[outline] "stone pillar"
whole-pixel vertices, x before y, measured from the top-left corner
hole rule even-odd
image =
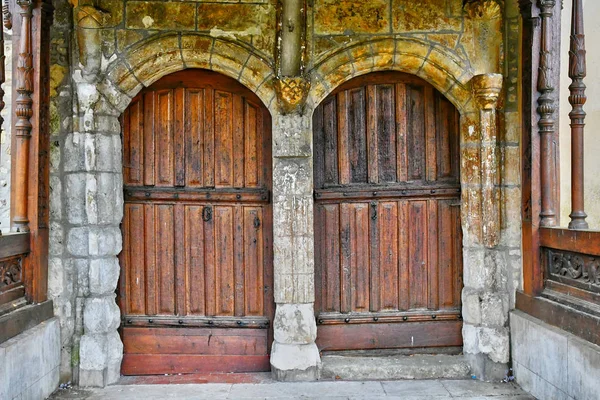
[[[117,256],[121,250],[122,240],[119,226],[123,216],[123,196],[121,146],[119,114],[98,91],[96,84],[88,82],[76,71],[73,78],[77,95],[76,112],[74,119],[73,133],[65,137],[63,167],[63,185],[66,213],[63,217],[63,223],[66,228],[66,241],[67,259],[63,261],[71,265],[77,280],[76,309],[76,338],[80,335],[78,356],[74,369],[74,379],[82,386],[103,386],[118,382],[123,349],[117,329],[120,323],[120,311],[115,301],[115,292],[120,271]]]
[[[274,324],[274,340],[271,356],[272,373],[275,379],[287,381],[317,380],[320,363],[320,356],[315,342],[316,336],[316,324],[314,312],[314,269],[313,188],[312,127],[311,115],[300,106],[308,90],[307,83],[300,78],[288,78],[278,82],[282,113],[273,114],[273,200],[274,295],[276,304]]]
[[[496,105],[502,86],[502,75],[496,74],[476,75],[471,82],[478,109],[478,115],[475,113],[463,116],[463,157],[461,174],[463,189],[463,212],[464,224],[467,228],[464,238],[464,288],[462,293],[463,307],[463,330],[464,352],[470,360],[473,374],[483,380],[496,380],[504,377],[509,359],[509,342],[508,315],[509,307],[508,280],[508,267],[505,252],[497,249],[500,238],[500,211],[498,145],[496,134]]]

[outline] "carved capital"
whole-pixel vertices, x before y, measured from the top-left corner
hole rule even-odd
[[[82,5],[77,7],[75,13],[77,26],[84,28],[94,28],[96,29],[104,27],[110,19],[110,13],[89,5]]]
[[[473,93],[483,110],[491,110],[495,108],[502,89],[503,77],[501,74],[490,73],[474,76],[471,81]]]
[[[275,88],[277,92],[280,109],[285,114],[292,113],[302,109],[306,101],[311,84],[308,80],[303,77],[281,77],[275,81]]]
[[[466,2],[463,6],[467,16],[472,19],[496,19],[502,17],[503,1],[501,0],[471,0]]]

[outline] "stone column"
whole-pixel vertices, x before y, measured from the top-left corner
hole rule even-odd
[[[316,336],[316,325],[314,311],[314,243],[313,220],[313,196],[312,120],[310,112],[305,110],[301,106],[308,90],[308,84],[301,78],[284,78],[277,83],[282,113],[273,113],[273,214],[274,282],[274,294],[276,305],[274,324],[274,340],[271,356],[272,375],[277,379],[286,381],[317,380],[320,363],[320,356],[315,342]]]
[[[502,378],[506,372],[509,355],[509,331],[507,325],[509,298],[507,287],[508,279],[508,266],[504,251],[498,250],[500,235],[500,217],[499,174],[496,109],[498,99],[502,86],[503,75],[491,73],[475,76],[471,82],[479,114],[477,124],[474,113],[464,120],[468,134],[463,133],[463,167],[461,174],[463,181],[463,198],[464,202],[463,215],[468,230],[465,234],[464,251],[463,327],[464,352],[470,360],[473,374],[484,380],[494,380]]]

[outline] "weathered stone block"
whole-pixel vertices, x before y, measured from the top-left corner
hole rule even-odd
[[[126,19],[125,23],[127,28],[134,29],[171,30],[195,30],[196,8],[194,3],[151,1],[129,1],[124,4],[126,4]]]
[[[118,260],[114,257],[110,257],[110,258],[96,259],[91,260],[89,266],[89,287],[91,295],[108,295],[114,293],[116,288],[120,270]]]
[[[62,208],[63,204],[62,199],[62,181],[60,177],[55,175],[50,175],[50,200],[49,198],[50,205],[50,220],[54,220],[57,221],[62,219]]]
[[[508,328],[488,328],[482,327],[478,329],[478,334],[479,348],[480,352],[486,354],[494,363],[508,363],[510,356],[510,352],[509,333]]]
[[[312,155],[312,126],[311,119],[297,114],[287,114],[285,115],[276,115],[273,119],[273,130],[272,134],[273,142],[273,157],[303,157],[309,160]]]
[[[115,302],[114,295],[95,298],[86,298],[84,308],[83,321],[86,334],[82,339],[90,334],[93,334],[95,346],[100,342],[96,334],[102,334],[109,333],[116,330],[119,326],[120,322],[120,312],[119,308]],[[89,369],[96,369],[83,367],[83,358],[82,360],[82,368]],[[106,357],[106,349],[104,349],[104,357]],[[81,351],[83,351],[83,344],[81,344]]]
[[[322,34],[326,35],[341,34],[349,35],[357,33],[386,33],[390,31],[390,24],[389,5],[386,0],[379,0],[364,2],[342,2],[335,0],[318,0],[314,2],[314,30],[316,34]]]
[[[482,294],[481,299],[481,319],[483,325],[493,327],[501,327],[505,326],[508,319],[509,305],[509,301],[508,294],[504,293],[491,293],[487,292]]]
[[[304,195],[307,196],[312,194],[313,178],[312,158],[275,158],[273,162],[273,185],[274,191],[278,197],[284,195],[291,196],[289,195],[298,196]]]
[[[446,0],[432,0],[416,2],[411,0],[392,0],[392,4],[393,16],[392,16],[394,32],[436,31],[462,31],[462,19],[446,14]]]
[[[306,344],[310,344],[314,342],[316,338],[317,331],[313,306],[313,304],[277,304],[273,325],[275,341],[282,344],[293,344],[297,345]]]
[[[466,323],[470,324],[477,325],[481,324],[482,316],[482,312],[481,301],[479,292],[474,290],[470,288],[464,288],[462,292],[462,313],[463,319]]]
[[[275,379],[283,381],[310,381],[318,379],[318,370],[320,367],[320,358],[318,349],[315,343],[300,345],[279,343],[275,341],[273,344],[270,361],[272,373]]]

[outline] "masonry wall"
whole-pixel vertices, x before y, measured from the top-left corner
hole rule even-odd
[[[302,76],[290,80],[279,76],[277,66],[277,1],[271,0],[230,2],[220,1],[128,1],[104,0],[76,3],[74,8],[64,0],[54,0],[56,11],[52,35],[52,102],[50,292],[61,327],[61,379],[99,386],[117,381],[123,349],[117,331],[121,317],[115,299],[122,239],[119,227],[123,215],[121,143],[119,117],[137,92],[166,74],[187,68],[206,68],[233,77],[256,93],[271,112],[273,124],[274,293],[277,306],[274,324],[275,341],[270,363],[278,379],[316,379],[320,358],[315,344],[312,170],[312,111],[333,89],[353,77],[374,71],[397,70],[419,75],[440,90],[461,112],[461,168],[464,251],[464,347],[479,377],[504,374],[509,357],[508,310],[514,306],[514,290],[520,283],[520,197],[515,60],[518,30],[516,1],[481,0],[463,7],[463,0],[380,0],[365,2],[316,0],[306,7],[307,26]],[[473,91],[472,78],[479,75],[477,90]],[[289,83],[300,86],[300,99]],[[502,75],[507,84],[501,89]]]

